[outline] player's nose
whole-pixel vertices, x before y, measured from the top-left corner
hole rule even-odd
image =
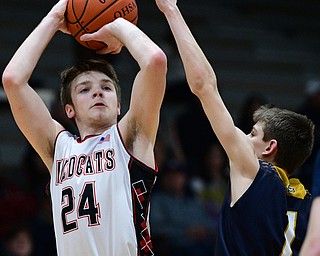
[[[96,97],[102,97],[103,95],[102,89],[100,87],[96,87],[97,88],[94,88],[92,97],[93,95],[94,99]]]

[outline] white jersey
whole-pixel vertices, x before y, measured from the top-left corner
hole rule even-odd
[[[148,215],[150,194],[156,178],[156,170],[148,167],[130,155],[125,148],[120,136],[117,125],[115,125],[101,135],[88,137],[81,142],[67,131],[61,132],[56,139],[54,161],[50,185],[55,233],[58,254],[62,256],[82,255],[91,256],[132,256],[153,255],[151,242],[148,227]]]

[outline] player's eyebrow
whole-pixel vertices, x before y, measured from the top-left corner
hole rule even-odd
[[[75,85],[75,89],[76,88],[81,85],[86,85],[92,83],[88,80],[86,80],[81,82],[80,82]]]
[[[93,82],[89,80],[86,80],[82,81],[76,84],[75,87],[76,88],[81,85],[86,85],[91,83]],[[113,84],[113,81],[109,78],[104,78],[99,81],[100,82],[109,83]]]
[[[105,79],[101,79],[100,82],[109,83],[114,84],[114,82],[109,78],[103,78]]]
[[[256,133],[257,131],[256,127],[254,125],[251,130],[251,134],[252,132]]]

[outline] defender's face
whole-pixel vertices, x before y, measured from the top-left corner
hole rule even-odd
[[[94,71],[89,71],[79,75],[72,83],[71,90],[71,95],[73,106],[69,105],[66,106],[66,111],[69,118],[75,118],[77,124],[82,123],[101,125],[105,122],[112,123],[116,123],[117,117],[120,113],[120,105],[117,100],[117,96],[114,84],[108,76],[100,72]]]

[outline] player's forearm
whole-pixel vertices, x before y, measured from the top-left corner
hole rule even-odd
[[[113,33],[116,38],[126,47],[134,59],[136,60],[140,67],[142,69],[149,66],[154,61],[165,60],[165,55],[158,45],[157,45],[142,31],[137,27],[129,22],[123,19],[117,19],[114,23],[113,29]]]
[[[188,83],[192,91],[197,94],[203,90],[203,86],[207,84],[216,86],[215,76],[214,72],[212,68],[188,27],[182,15],[177,7],[175,8],[171,8],[165,11],[164,14],[168,22],[174,37],[176,41],[179,52],[184,66]]]

